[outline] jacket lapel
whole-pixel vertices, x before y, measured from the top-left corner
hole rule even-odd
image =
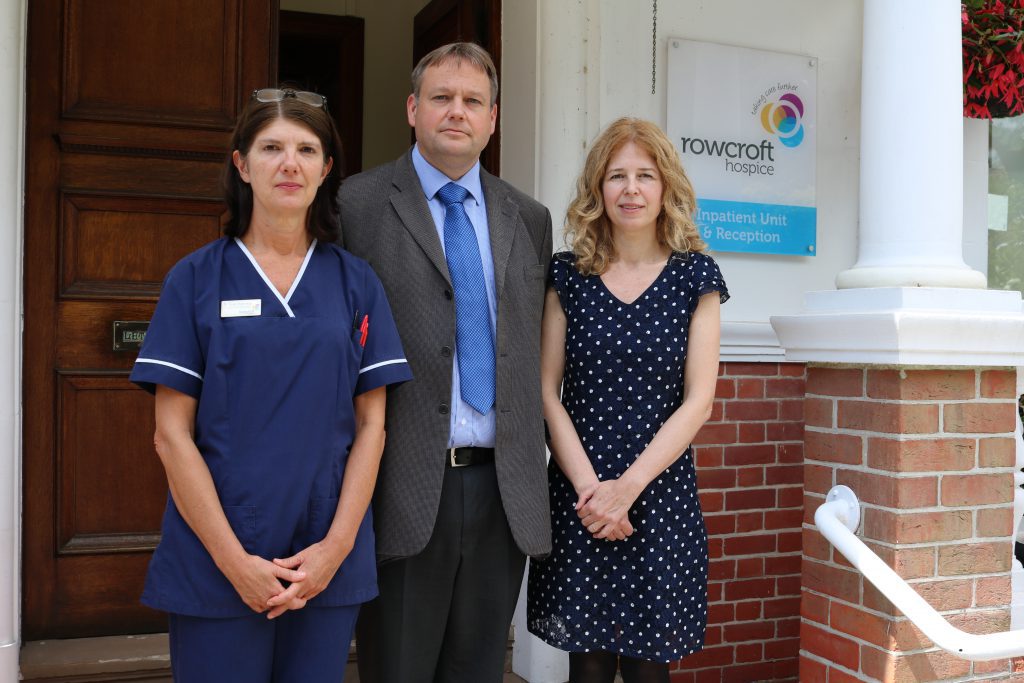
[[[518,206],[508,191],[499,180],[481,168],[481,181],[484,192],[488,219],[494,270],[496,294],[500,296],[503,290],[518,214]]]
[[[420,246],[431,262],[450,284],[448,269],[442,246],[421,185],[412,163],[410,150],[397,161],[393,179],[394,190],[391,195],[390,199],[403,224]]]

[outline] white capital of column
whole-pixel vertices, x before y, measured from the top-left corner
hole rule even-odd
[[[861,146],[859,251],[857,264],[836,276],[837,288],[920,286],[985,288],[986,276],[967,267],[962,258],[963,153],[961,23],[960,0],[864,0],[861,109]]]

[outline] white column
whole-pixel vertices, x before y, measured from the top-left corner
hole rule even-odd
[[[857,264],[836,276],[837,288],[920,286],[985,288],[986,276],[967,267],[962,258],[963,123],[962,110],[961,18],[959,0],[864,0],[861,112],[860,234]]]
[[[1024,365],[1024,316],[1020,292],[987,290],[985,275],[968,267],[963,260],[964,125],[962,116],[960,6],[957,0],[864,0],[861,111],[861,146],[859,251],[856,266],[837,275],[837,290],[807,292],[802,314],[771,317],[771,322],[789,361],[987,367]]]
[[[502,43],[501,72],[501,102],[499,109],[501,140],[501,178],[536,198],[538,189],[537,175],[539,163],[537,158],[539,110],[539,43],[538,0],[518,0],[514,3],[503,3],[501,22]]]
[[[27,0],[0,3],[0,43],[6,47],[0,54],[0,91],[6,93],[0,114],[0,681],[15,681],[19,679],[18,669],[20,638],[20,563],[21,455],[20,420],[21,392],[22,255],[24,176],[24,109]]]

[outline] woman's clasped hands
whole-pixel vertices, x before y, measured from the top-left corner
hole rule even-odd
[[[325,540],[308,547],[291,557],[274,559],[269,561],[256,555],[247,555],[225,573],[238,594],[250,609],[259,613],[266,612],[269,619],[274,619],[289,610],[300,610],[313,598],[326,588],[349,552],[345,549],[335,548]]]
[[[301,581],[294,582],[285,590],[266,601],[270,610],[268,618],[273,619],[288,610],[302,609],[310,599],[315,597],[326,588],[351,549],[351,542],[346,548],[341,548],[325,539],[308,547],[288,558],[275,558],[272,563],[279,568],[295,571],[305,576]]]
[[[244,553],[221,569],[245,604],[255,612],[262,613],[270,609],[269,601],[275,597],[283,594],[285,590],[282,581],[296,585],[306,579],[306,572],[282,567],[257,555]]]
[[[623,540],[633,534],[634,530],[627,513],[640,493],[620,478],[597,482],[579,491],[579,499],[575,507],[578,516],[582,524],[594,539]]]

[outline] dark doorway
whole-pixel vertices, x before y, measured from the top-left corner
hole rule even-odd
[[[359,172],[362,166],[363,108],[364,19],[355,17],[325,15],[281,10],[279,22],[279,82],[320,93],[327,98],[328,106],[342,139],[345,160],[342,168],[346,176]]]
[[[485,48],[491,54],[497,69],[500,83],[501,65],[501,0],[432,0],[415,15],[414,24],[413,66],[430,51],[447,43],[459,41],[475,42]],[[500,111],[499,122],[487,146],[481,154],[481,165],[495,176],[500,175]]]

